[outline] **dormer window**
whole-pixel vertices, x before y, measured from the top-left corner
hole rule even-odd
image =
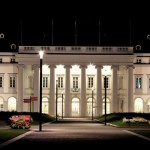
[[[15,62],[15,58],[11,58],[10,62],[12,63]]]
[[[136,47],[136,50],[141,50],[141,45],[136,45],[135,49]]]
[[[2,32],[0,35],[0,39],[4,39],[4,34]]]
[[[137,63],[141,63],[141,59],[137,59],[136,62]]]
[[[11,49],[16,49],[16,45],[14,44],[12,44],[10,45]]]

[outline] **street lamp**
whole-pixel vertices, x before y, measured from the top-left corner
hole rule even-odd
[[[107,92],[106,90],[107,86],[106,88],[107,84],[107,70],[105,70],[104,76],[105,74],[104,78],[104,82],[105,94],[105,127],[106,125],[106,114],[107,116],[106,111],[107,110],[106,103],[106,93],[107,95],[106,91]]]
[[[58,80],[56,80],[56,123],[57,121],[57,104],[58,92]]]
[[[63,90],[62,92],[62,120],[63,118]]]
[[[92,86],[92,121],[93,119],[93,94],[94,88]]]
[[[40,113],[39,126],[39,131],[42,131],[42,62],[44,53],[45,52],[41,50],[39,51],[40,59],[40,105],[39,103],[40,109]]]

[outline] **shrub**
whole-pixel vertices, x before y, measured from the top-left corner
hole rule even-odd
[[[11,128],[16,129],[29,129],[31,127],[30,124],[31,120],[32,120],[30,116],[28,115],[25,116],[25,115],[14,116],[14,115],[8,119],[11,121],[10,126]]]

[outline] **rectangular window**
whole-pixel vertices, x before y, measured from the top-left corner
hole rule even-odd
[[[108,77],[104,77],[104,88],[109,88],[108,87],[109,83],[109,78]],[[106,87],[105,86],[106,84]]]
[[[150,78],[148,78],[148,86],[150,90]]]
[[[78,77],[73,77],[73,88],[76,89],[78,88]]]
[[[58,88],[63,88],[63,77],[58,77]]]
[[[15,86],[16,82],[15,79],[16,81],[15,77],[11,76],[10,79],[10,86],[11,88],[15,88],[16,84]]]
[[[142,78],[140,77],[136,77],[136,88],[138,89],[142,88]]]
[[[43,85],[42,83],[43,87],[44,88],[48,88],[48,77],[43,77]]]
[[[0,87],[3,87],[3,79],[4,78],[0,77]]]
[[[93,84],[94,80],[93,77],[88,77],[88,88],[93,88],[94,86],[94,82]]]

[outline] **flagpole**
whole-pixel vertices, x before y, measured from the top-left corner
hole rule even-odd
[[[101,34],[100,31],[101,33],[100,26],[100,17],[99,19],[99,47],[101,44]]]
[[[77,46],[77,20],[75,16],[75,46]]]

